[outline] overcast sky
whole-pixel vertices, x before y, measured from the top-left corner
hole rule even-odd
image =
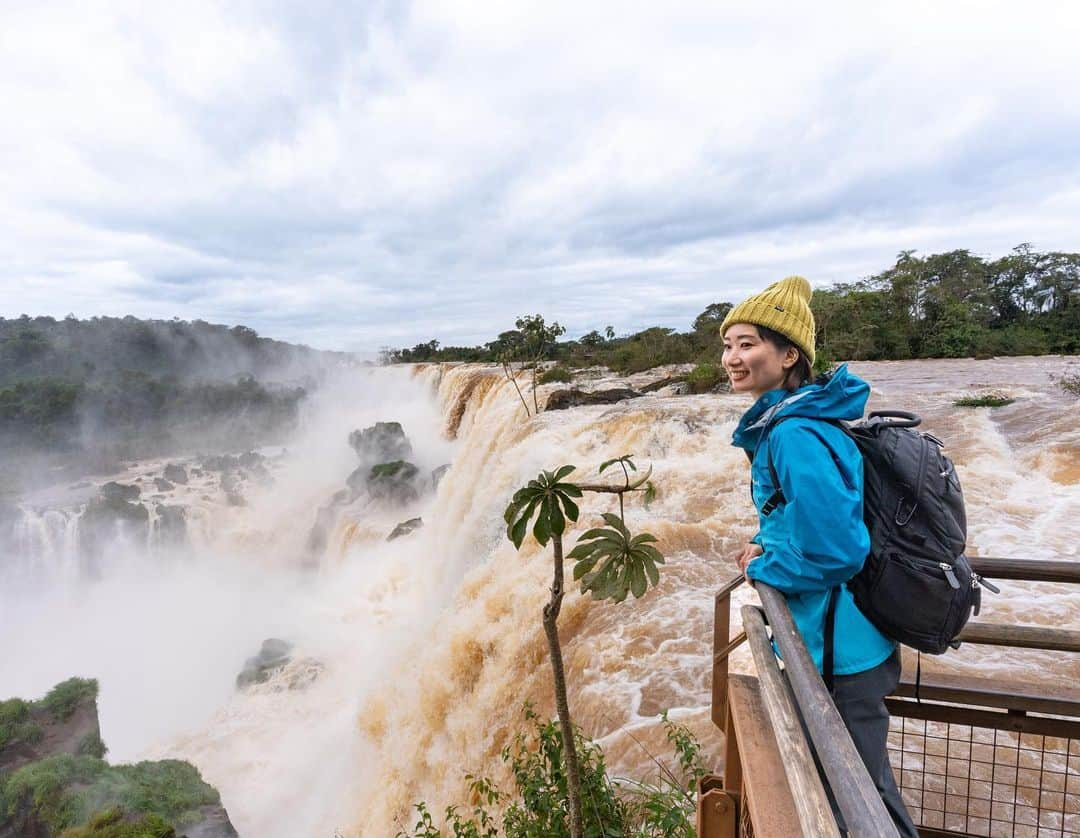
[[[1080,250],[1080,5],[1067,2],[696,3],[488,2],[351,3],[343,2],[7,2],[0,11],[0,315],[177,317],[251,326],[264,335],[330,349],[371,350],[437,338],[445,344],[480,343],[533,311],[564,323],[570,337],[611,324],[620,332],[657,324],[684,329],[709,302],[738,299],[787,273],[803,273],[819,286],[876,273],[910,247],[924,253],[962,247],[995,258],[1024,241],[1041,250]]]

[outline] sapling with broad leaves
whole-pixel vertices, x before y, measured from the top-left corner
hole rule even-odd
[[[630,454],[604,462],[599,473],[616,464],[621,465],[624,477],[623,485],[571,483],[565,480],[576,468],[566,464],[553,471],[544,471],[515,493],[504,514],[508,537],[519,550],[532,524],[532,535],[542,547],[551,541],[553,548],[553,577],[549,599],[543,609],[543,623],[552,667],[556,708],[564,747],[572,838],[583,837],[580,768],[567,696],[564,665],[557,624],[564,594],[564,556],[562,539],[568,521],[577,522],[580,512],[577,500],[586,492],[617,494],[620,514],[603,513],[602,517],[607,526],[591,529],[584,533],[567,557],[577,561],[572,575],[581,585],[581,594],[590,594],[593,600],[624,601],[629,593],[638,598],[659,581],[658,565],[664,563],[663,555],[652,545],[658,540],[648,532],[634,536],[625,525],[624,494],[643,491],[647,504],[656,493],[650,479],[651,467],[642,475],[631,479],[630,471],[637,471]]]

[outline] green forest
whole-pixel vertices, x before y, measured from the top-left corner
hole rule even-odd
[[[42,452],[63,459],[102,460],[102,466],[120,459],[168,451],[194,437],[209,447],[232,444],[251,445],[269,441],[296,423],[299,404],[334,355],[264,338],[245,326],[230,327],[202,322],[143,320],[132,317],[56,318],[25,316],[0,320],[0,448],[9,464]]]
[[[870,277],[815,290],[812,305],[816,318],[819,366],[846,360],[975,357],[1002,355],[1074,354],[1080,351],[1080,253],[1038,252],[1025,243],[999,259],[989,260],[963,249],[921,257],[913,251],[900,252],[894,265]],[[661,364],[692,363],[718,369],[722,347],[718,327],[736,300],[711,303],[696,317],[687,332],[656,326],[618,337],[610,327],[594,330],[575,340],[552,340],[544,355],[566,367],[603,365],[623,373],[638,372]],[[500,333],[494,340],[476,347],[441,347],[438,340],[383,352],[387,362],[458,361],[496,362],[508,355],[519,356],[529,341],[528,330],[520,328]]]

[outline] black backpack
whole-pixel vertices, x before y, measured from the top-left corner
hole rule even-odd
[[[825,419],[843,430],[856,444],[864,459],[864,518],[871,540],[870,552],[863,567],[847,584],[860,610],[885,636],[921,651],[938,655],[959,644],[956,638],[973,612],[978,615],[983,585],[996,593],[998,589],[974,573],[964,553],[966,537],[966,515],[961,487],[951,460],[942,451],[943,443],[931,434],[914,430],[922,421],[917,415],[899,411],[879,411],[854,424]],[[826,675],[831,675],[833,615],[837,590],[833,590],[826,619]],[[784,500],[770,452],[768,459],[769,475],[777,489],[761,510],[767,516]],[[766,428],[766,432],[788,417],[781,417]]]

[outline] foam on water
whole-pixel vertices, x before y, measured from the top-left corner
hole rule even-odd
[[[70,599],[42,599],[35,619],[30,603],[0,628],[57,639],[39,662],[0,662],[0,683],[30,695],[75,672],[102,677],[103,736],[120,757],[169,755],[190,758],[218,788],[243,835],[393,835],[421,798],[435,811],[464,799],[466,772],[487,775],[510,787],[499,752],[521,726],[521,704],[532,700],[541,714],[553,714],[547,653],[539,618],[551,577],[551,555],[529,539],[518,552],[505,539],[502,512],[513,491],[546,467],[577,465],[573,479],[595,481],[602,460],[627,453],[652,466],[659,495],[647,510],[636,497],[626,507],[631,529],[654,532],[667,559],[660,586],[638,602],[593,604],[571,587],[560,620],[573,712],[586,733],[603,741],[612,770],[629,776],[653,770],[650,753],[666,751],[657,714],[668,708],[718,753],[719,741],[708,715],[713,596],[736,571],[730,558],[755,530],[744,456],[730,445],[731,431],[749,401],[737,396],[646,397],[609,406],[584,407],[527,418],[517,393],[498,368],[427,366],[361,372],[322,392],[306,415],[304,431],[274,468],[276,487],[252,492],[245,508],[229,508],[193,487],[184,497],[200,533],[188,554],[156,566],[134,559],[93,584],[57,585]],[[1046,358],[864,363],[851,366],[874,383],[873,406],[915,409],[956,460],[968,500],[971,550],[982,555],[1076,558],[1080,532],[1080,489],[1072,479],[1080,446],[1072,402],[1049,381],[1063,361]],[[302,571],[303,544],[316,512],[357,463],[344,441],[349,431],[379,420],[401,420],[425,470],[452,461],[436,492],[406,511],[381,511],[360,500],[344,509],[317,572]],[[281,680],[238,694],[231,679],[262,638],[276,634],[297,642],[297,657],[317,659],[325,669],[307,689],[287,689]],[[1011,584],[984,602],[986,619],[1080,628],[1080,609],[1065,586]],[[1009,678],[1079,678],[1080,670],[1061,656],[965,647],[943,663]],[[954,408],[951,402],[988,382],[1001,383],[1017,403],[999,410]],[[581,519],[567,537],[568,544],[618,503],[613,496],[586,496]],[[422,514],[425,528],[393,543],[383,540],[396,521]],[[55,545],[70,525],[37,513]],[[80,625],[81,643],[55,632],[73,620]],[[745,648],[732,657],[735,671],[752,668]],[[735,594],[733,612],[755,595],[745,586]]]

